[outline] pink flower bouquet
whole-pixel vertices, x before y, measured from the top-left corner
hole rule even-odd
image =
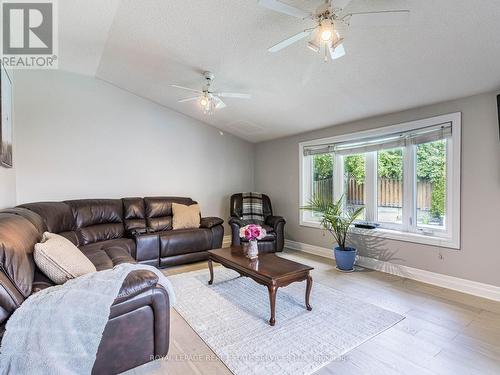
[[[245,239],[248,241],[252,241],[259,240],[265,237],[266,236],[266,232],[261,226],[254,224],[250,224],[241,228],[239,233],[240,237]]]

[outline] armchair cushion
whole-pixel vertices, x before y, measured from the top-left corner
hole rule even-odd
[[[206,218],[202,218],[200,224],[200,228],[211,228],[217,225],[222,225],[224,221],[220,218],[216,217],[204,217]]]

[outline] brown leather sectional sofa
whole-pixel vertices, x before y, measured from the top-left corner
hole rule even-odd
[[[200,228],[187,230],[172,230],[172,202],[190,205],[196,203],[189,198],[168,197],[130,198],[110,200],[77,200],[62,202],[46,202],[25,204],[15,208],[0,210],[0,339],[3,334],[8,317],[33,293],[54,284],[38,270],[33,259],[33,248],[45,231],[57,233],[69,239],[89,258],[99,271],[111,268],[118,264],[139,262],[160,267],[206,259],[208,249],[221,247],[223,235],[222,219],[216,218],[202,218]],[[112,308],[99,348],[93,372],[97,374],[122,372],[150,361],[152,357],[166,356],[169,346],[170,306],[167,292],[157,284],[158,277],[150,271],[134,271],[126,278]]]

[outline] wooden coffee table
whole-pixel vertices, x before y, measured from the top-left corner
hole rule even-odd
[[[267,286],[269,293],[271,316],[269,322],[271,326],[275,326],[276,296],[277,288],[286,286],[292,283],[306,280],[305,304],[308,311],[312,310],[309,301],[312,284],[312,279],[309,272],[314,268],[296,262],[279,257],[274,254],[260,254],[257,260],[252,261],[244,256],[241,247],[234,246],[229,248],[224,248],[208,251],[209,256],[208,265],[210,272],[210,279],[208,284],[212,286],[214,278],[213,267],[213,262],[219,263],[225,267],[237,271],[240,275],[252,278],[257,283]]]

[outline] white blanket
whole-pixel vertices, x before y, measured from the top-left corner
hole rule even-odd
[[[168,291],[171,307],[175,302],[175,295],[171,284],[161,272],[154,267],[134,264],[121,264],[112,269],[88,274],[71,280],[62,285],[47,288],[29,297],[14,313],[8,321],[0,350],[0,374],[90,374],[96,358],[98,347],[110,313],[111,306],[118,294],[124,280],[130,272],[139,269],[147,269],[158,275],[160,284]]]

